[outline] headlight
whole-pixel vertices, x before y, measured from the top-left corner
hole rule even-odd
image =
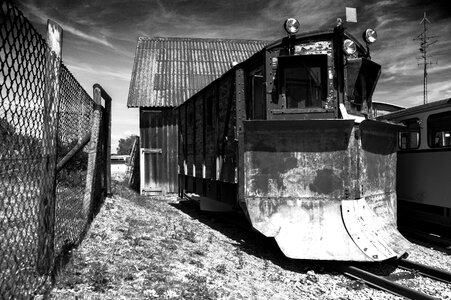
[[[294,34],[298,32],[300,27],[300,25],[299,21],[293,18],[289,18],[285,21],[284,26],[284,27],[288,34]]]
[[[349,39],[346,39],[343,44],[343,49],[347,55],[351,55],[355,53],[357,49],[356,46],[355,42]]]
[[[365,42],[370,44],[375,42],[377,39],[377,32],[375,30],[371,29],[367,29],[363,34],[363,38],[365,41]]]

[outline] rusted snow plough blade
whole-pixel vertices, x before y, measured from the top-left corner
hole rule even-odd
[[[396,126],[374,121],[364,121],[358,126],[351,120],[294,120],[288,121],[245,121],[244,126],[244,175],[245,181],[242,187],[242,205],[254,227],[266,236],[275,238],[282,251],[287,257],[303,259],[370,261],[378,261],[402,256],[409,247],[409,242],[400,235],[396,226],[396,196],[395,192],[396,156],[394,149]]]

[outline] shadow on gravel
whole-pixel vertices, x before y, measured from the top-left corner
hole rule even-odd
[[[326,266],[324,262],[305,260],[298,260],[287,258],[281,251],[273,238],[268,238],[253,229],[243,214],[237,213],[226,213],[206,212],[200,210],[198,204],[192,201],[181,200],[177,203],[170,203],[170,205],[215,230],[222,233],[235,242],[232,245],[248,254],[270,261],[286,270],[301,273],[307,273],[307,271],[312,270],[316,273],[323,273]]]

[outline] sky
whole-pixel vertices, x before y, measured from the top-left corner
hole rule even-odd
[[[12,0],[45,38],[47,18],[57,22],[63,29],[63,62],[92,97],[92,85],[99,83],[112,98],[112,153],[116,150],[118,140],[133,134],[139,135],[139,108],[127,108],[127,99],[138,36],[157,37],[182,37],[274,40],[284,37],[283,23],[286,18],[293,17],[301,22],[301,32],[332,28],[339,17],[345,20],[345,7],[354,7],[357,11],[357,23],[344,23],[350,33],[359,38],[365,29],[372,28],[377,31],[378,39],[370,48],[372,60],[382,65],[382,73],[372,100],[408,107],[423,104],[423,70],[419,40],[415,40],[423,30],[422,19],[425,11],[429,20],[427,35],[434,36],[428,41],[433,43],[428,49],[429,62],[428,69],[428,102],[451,98],[451,13],[447,0],[396,0],[369,1],[297,0],[103,0]]]

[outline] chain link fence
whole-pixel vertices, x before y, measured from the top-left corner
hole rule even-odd
[[[98,84],[94,89],[94,101],[49,47],[46,41],[16,7],[6,0],[0,0],[0,185],[0,299],[28,299],[47,290],[51,285],[51,279],[66,258],[69,250],[80,243],[108,191],[109,178],[108,167],[111,99]],[[100,106],[102,97],[106,101]]]

